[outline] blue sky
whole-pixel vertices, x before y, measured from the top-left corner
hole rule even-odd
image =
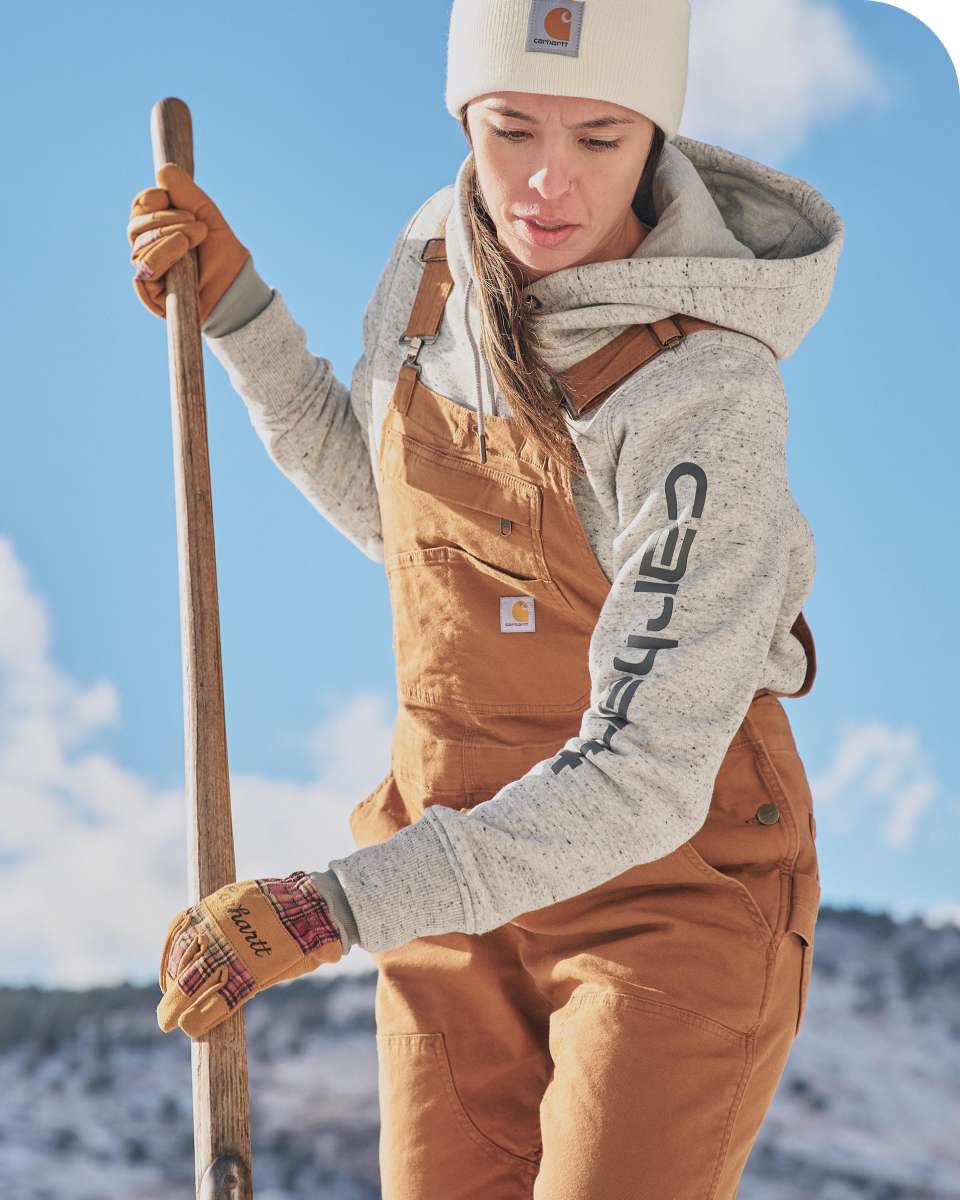
[[[164,325],[135,299],[125,231],[132,195],[153,183],[149,110],[161,96],[181,96],[193,112],[197,177],[308,333],[309,345],[347,382],[359,352],[362,313],[397,232],[426,196],[452,181],[467,144],[443,105],[447,4],[410,0],[401,20],[379,22],[351,5],[308,4],[207,6],[145,28],[121,5],[23,7],[6,17],[2,97],[7,185],[0,195],[8,301],[2,328],[6,423],[0,458],[0,880],[6,917],[0,935],[0,982],[91,983],[150,979],[169,917],[187,902],[179,626],[170,415]],[[956,863],[960,817],[953,687],[958,673],[956,622],[956,337],[951,314],[958,275],[957,76],[946,49],[924,24],[892,6],[860,0],[694,0],[690,79],[681,133],[735,150],[811,181],[842,213],[848,236],[830,306],[797,353],[781,365],[791,403],[789,461],[792,489],[817,539],[817,576],[805,611],[817,641],[819,675],[810,696],[786,703],[814,791],[825,902],[960,921]],[[383,571],[342,538],[272,464],[218,362],[207,352],[207,396],[238,877],[317,869],[353,848],[344,818],[386,770],[394,706],[390,613]],[[368,969],[370,958],[354,950],[342,969]],[[63,900],[80,920],[63,920]]]

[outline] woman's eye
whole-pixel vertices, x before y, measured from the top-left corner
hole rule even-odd
[[[583,139],[583,144],[593,151],[601,152],[608,150],[616,149],[620,144],[620,139],[614,140],[591,139]],[[496,136],[515,142],[525,140],[528,135],[525,131],[504,130],[494,125],[493,130]]]

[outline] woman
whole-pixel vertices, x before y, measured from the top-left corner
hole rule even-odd
[[[198,245],[202,328],[275,462],[333,524],[387,571],[394,617],[399,708],[389,774],[350,814],[358,850],[320,870],[232,884],[174,917],[161,955],[159,1023],[199,1037],[263,987],[315,968],[360,944],[375,957],[384,1197],[732,1198],[805,1011],[820,890],[811,795],[780,696],[806,694],[815,678],[814,644],[800,610],[813,582],[814,540],[790,493],[785,462],[787,404],[778,367],[825,310],[843,242],[840,216],[809,184],[722,149],[676,135],[687,81],[688,0],[454,0],[448,41],[447,110],[460,119],[471,148],[454,181],[421,204],[398,238],[364,317],[364,351],[348,388],[336,379],[207,196],[170,163],[135,200],[129,228],[139,298],[163,316],[163,271],[191,245]]]

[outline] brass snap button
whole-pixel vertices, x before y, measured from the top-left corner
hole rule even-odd
[[[775,823],[780,820],[780,811],[777,805],[772,803],[767,803],[760,806],[756,812],[756,817],[759,822],[763,824],[768,825]]]

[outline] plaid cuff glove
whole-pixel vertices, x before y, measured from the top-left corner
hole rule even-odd
[[[176,1026],[195,1039],[232,1015],[235,1010],[267,986],[308,973],[322,963],[336,963],[343,955],[343,942],[323,896],[307,873],[299,870],[283,878],[273,877],[230,883],[180,913],[170,923],[161,957],[159,982],[163,995],[156,1012],[160,1029],[167,1033]]]

